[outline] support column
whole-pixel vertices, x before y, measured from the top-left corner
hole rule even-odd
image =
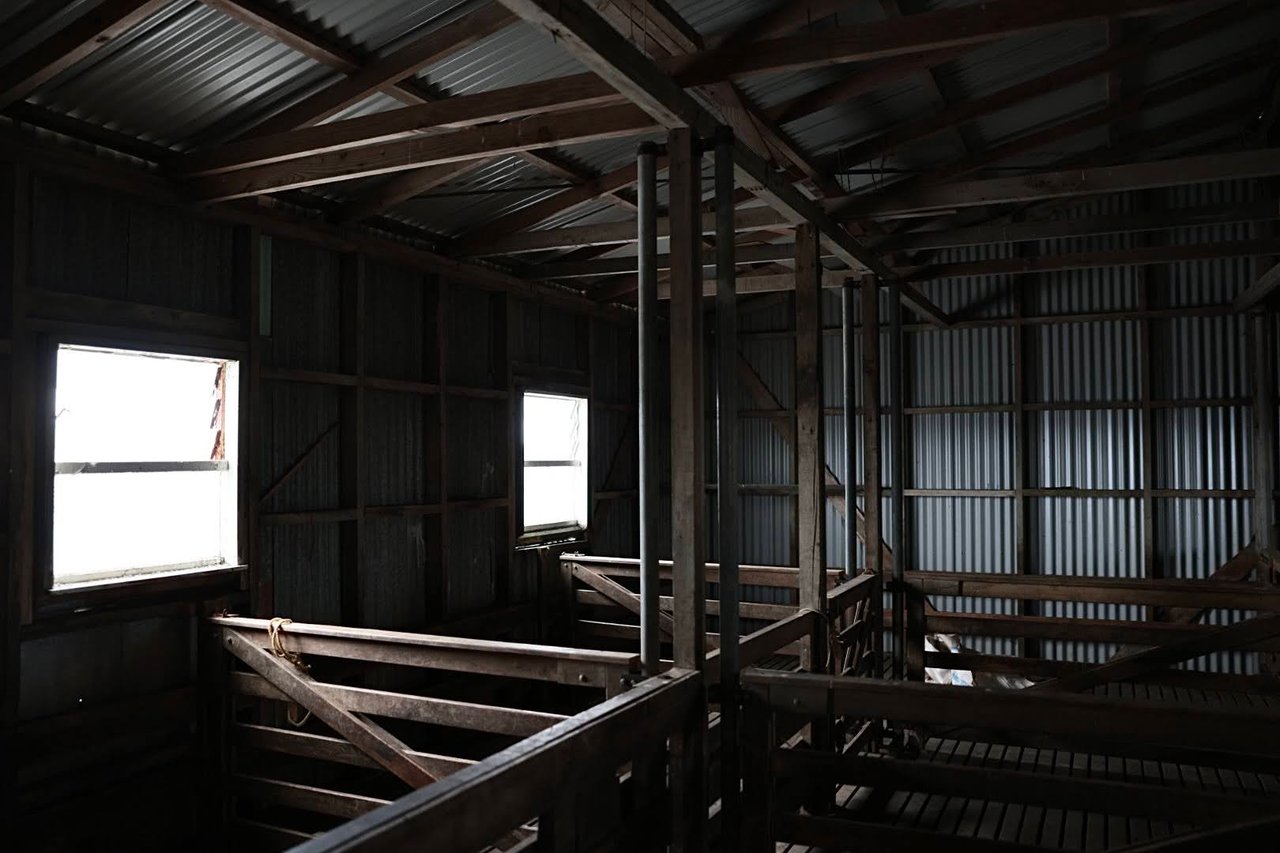
[[[365,521],[364,477],[362,467],[362,446],[365,411],[365,348],[364,321],[365,299],[365,265],[362,256],[348,253],[341,258],[342,311],[340,337],[340,355],[343,372],[356,377],[356,385],[342,390],[340,401],[340,494],[342,506],[355,511],[355,517],[340,526],[340,610],[344,625],[361,625],[359,585]]]
[[[657,249],[656,144],[645,143],[639,147],[637,171],[638,230],[638,431],[640,516],[639,521],[640,588],[641,600],[641,661],[645,676],[655,676],[660,670],[660,636],[658,622],[660,583],[658,564],[659,542],[658,387]]]
[[[841,321],[842,339],[843,394],[845,465],[841,475],[842,479],[845,507],[845,563],[844,576],[849,579],[854,575],[857,564],[858,546],[857,520],[856,449],[858,441],[857,412],[858,404],[856,376],[860,368],[855,340],[857,325],[857,308],[859,297],[859,286],[850,278],[846,278],[842,287],[842,316]]]
[[[718,499],[720,678],[721,849],[739,850],[741,819],[738,694],[740,621],[739,616],[740,506],[738,462],[739,360],[735,259],[733,134],[728,128],[719,128],[715,148],[716,267],[717,273],[716,310]]]
[[[796,227],[795,284],[795,353],[796,465],[798,489],[797,515],[799,607],[826,613],[824,520],[825,510],[825,470],[823,458],[823,411],[821,395],[821,276],[817,232],[810,224]],[[820,621],[802,654],[801,667],[810,672],[826,672],[827,647],[825,624]]]
[[[705,508],[703,374],[703,324],[701,267],[700,152],[697,138],[691,130],[680,127],[669,134],[670,310],[671,478],[674,644],[675,666],[702,671],[705,665]],[[697,702],[680,734],[672,739],[673,849],[681,853],[704,850],[707,818],[704,749],[706,721],[705,706]]]
[[[1253,397],[1253,480],[1255,495],[1253,506],[1253,523],[1256,544],[1263,549],[1275,548],[1275,485],[1274,462],[1276,434],[1276,402],[1274,390],[1275,378],[1274,362],[1275,354],[1271,317],[1265,310],[1247,317],[1252,345],[1251,370],[1254,384]]]
[[[864,509],[864,562],[865,570],[883,578],[884,562],[881,511],[881,427],[879,281],[875,276],[867,275],[861,279],[863,399]],[[874,646],[877,652],[877,673],[883,672],[883,631],[877,625],[872,632]],[[894,564],[902,563],[900,556]]]
[[[890,285],[890,323],[889,346],[891,427],[890,443],[891,475],[891,506],[890,551],[895,557],[892,563],[894,617],[892,659],[894,680],[904,679],[906,671],[906,643],[908,623],[906,600],[904,595],[905,485],[906,471],[905,448],[904,349],[900,284],[894,280]]]

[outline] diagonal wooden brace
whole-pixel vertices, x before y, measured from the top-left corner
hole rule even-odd
[[[435,777],[410,755],[409,747],[377,725],[338,706],[317,688],[312,678],[260,647],[240,632],[233,629],[222,629],[223,645],[236,657],[299,705],[303,707],[383,767],[414,788],[421,787],[436,781]]]
[[[641,615],[639,597],[614,581],[575,563],[573,569],[574,576],[613,602],[637,616]],[[658,617],[660,631],[667,637],[673,636],[674,622],[670,616],[660,612]]]

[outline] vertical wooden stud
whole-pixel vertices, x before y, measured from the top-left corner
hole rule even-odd
[[[675,666],[702,671],[705,665],[705,498],[703,378],[703,323],[700,242],[700,178],[701,154],[696,136],[690,129],[675,129],[669,134],[668,148],[670,160],[671,293],[670,316],[671,358],[671,479],[674,636]],[[673,845],[677,851],[701,851],[705,845],[705,708],[698,702],[679,735],[673,739],[676,765],[673,775],[674,828]]]

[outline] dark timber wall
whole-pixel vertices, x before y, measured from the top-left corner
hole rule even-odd
[[[3,687],[0,824],[46,835],[41,847],[163,849],[194,841],[205,776],[200,769],[200,615],[217,610],[413,631],[509,608],[490,622],[512,637],[537,638],[539,560],[518,552],[515,404],[524,385],[582,388],[592,394],[593,541],[587,547],[605,553],[634,553],[634,453],[618,446],[634,440],[634,339],[628,326],[293,240],[264,237],[251,230],[0,162],[0,322],[5,330],[0,359],[0,519],[5,525],[0,683]],[[197,583],[162,583],[57,601],[41,594],[36,541],[48,518],[34,501],[41,474],[33,450],[50,422],[41,403],[49,346],[63,336],[156,348],[192,340],[242,359],[245,409],[241,459],[251,508],[244,514],[246,572]]]

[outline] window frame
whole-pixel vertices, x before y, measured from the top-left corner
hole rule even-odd
[[[195,343],[165,335],[131,335],[126,339],[107,334],[56,331],[36,335],[33,348],[36,364],[33,394],[32,491],[34,516],[32,523],[34,615],[41,616],[60,615],[123,602],[133,605],[194,592],[204,595],[230,594],[244,588],[250,542],[250,527],[248,443],[249,363],[245,349],[234,342]],[[57,468],[54,458],[56,419],[55,407],[58,353],[61,346],[77,346],[234,361],[238,363],[240,377],[237,404],[237,428],[240,451],[236,471],[236,557],[230,564],[130,574],[115,578],[55,585],[53,565],[54,479]]]
[[[588,387],[569,383],[541,381],[528,381],[515,384],[514,443],[516,459],[515,472],[515,485],[517,550],[557,546],[586,544],[588,538],[592,505],[591,470],[590,462],[592,435],[591,393]],[[556,523],[526,529],[524,523],[525,484],[524,431],[524,399],[526,394],[539,394],[582,399],[587,411],[587,449],[584,470],[588,517],[583,525]]]

